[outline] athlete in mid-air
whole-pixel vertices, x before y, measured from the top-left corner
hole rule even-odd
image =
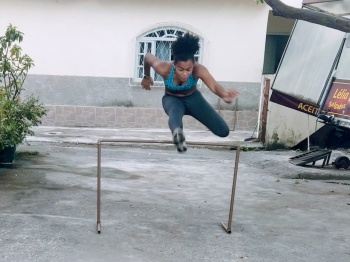
[[[151,53],[147,53],[144,58],[144,76],[141,82],[142,88],[149,91],[154,83],[150,73],[151,66],[156,73],[163,77],[165,86],[165,93],[162,99],[163,107],[169,118],[168,123],[173,136],[173,142],[176,146],[179,152],[183,152],[187,150],[182,119],[184,115],[190,115],[196,119],[204,125],[217,136],[224,137],[229,136],[229,128],[227,124],[223,119],[203,97],[197,88],[197,82],[200,78],[212,92],[221,98],[228,104],[239,94],[236,90],[225,90],[213,77],[205,66],[195,62],[194,56],[199,49],[199,38],[187,32],[172,43],[171,49],[174,61],[162,61]]]

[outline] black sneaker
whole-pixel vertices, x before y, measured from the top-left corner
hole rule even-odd
[[[183,152],[187,151],[187,146],[185,141],[185,137],[181,128],[178,128],[174,130],[173,135],[173,143],[176,145],[178,152]]]

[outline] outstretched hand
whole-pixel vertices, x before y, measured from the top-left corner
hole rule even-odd
[[[238,94],[239,94],[237,90],[227,90],[221,98],[227,103],[231,103],[236,96],[238,96]]]
[[[141,85],[143,89],[147,90],[151,90],[151,87],[154,83],[153,79],[151,78],[153,77],[145,77],[147,78],[143,78],[141,82]]]

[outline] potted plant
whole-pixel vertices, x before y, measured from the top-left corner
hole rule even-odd
[[[34,64],[32,59],[27,55],[22,53],[22,48],[18,45],[23,39],[23,33],[17,30],[18,29],[10,24],[7,29],[5,35],[0,37],[0,163],[12,163],[17,145],[21,144],[27,135],[33,135],[34,133],[30,128],[41,123],[40,118],[47,113],[43,105],[39,102],[37,98],[32,95],[22,100],[20,96],[23,89],[23,85],[29,70]]]

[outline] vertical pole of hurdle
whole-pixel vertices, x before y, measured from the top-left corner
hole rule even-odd
[[[233,181],[232,188],[230,205],[228,223],[226,227],[222,222],[221,225],[225,231],[230,234],[231,232],[232,225],[233,211],[235,194],[236,184],[238,171],[238,167],[240,152],[240,146],[237,146],[236,153],[235,163]]]
[[[101,233],[101,222],[100,213],[101,207],[100,209],[101,201],[101,143],[99,140],[97,144],[98,148],[98,153],[97,160],[98,158],[97,169],[97,232],[100,233]]]

